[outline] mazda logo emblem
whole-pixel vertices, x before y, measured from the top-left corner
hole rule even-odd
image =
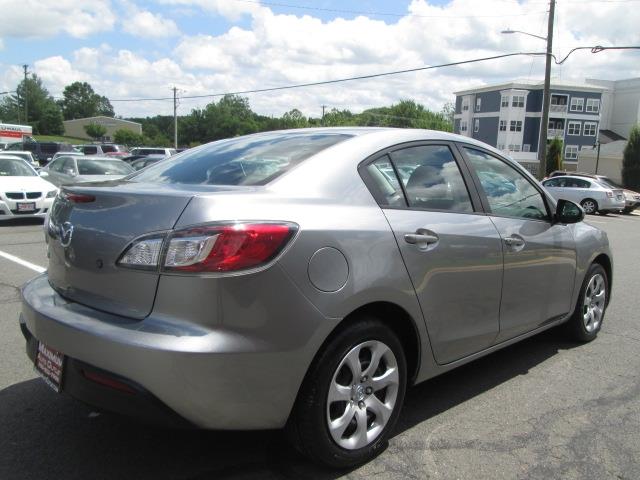
[[[63,247],[68,247],[71,243],[73,232],[74,226],[69,222],[64,222],[60,227],[60,242]]]

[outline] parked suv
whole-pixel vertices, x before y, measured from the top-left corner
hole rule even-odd
[[[71,144],[59,142],[17,142],[10,145],[5,151],[31,151],[41,167],[42,166],[46,165],[57,152],[67,152],[74,151],[74,150]]]
[[[177,153],[175,149],[171,148],[147,147],[138,147],[130,150],[130,155],[144,155],[159,154],[167,156],[171,156]]]
[[[128,150],[123,145],[111,144],[88,144],[84,145],[79,145],[75,148],[79,150],[85,155],[112,156],[125,156],[129,155]]]

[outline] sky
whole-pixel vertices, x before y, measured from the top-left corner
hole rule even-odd
[[[97,93],[110,98],[118,117],[147,116],[173,113],[173,101],[117,101],[169,97],[173,86],[178,87],[179,114],[186,114],[220,97],[190,99],[185,97],[276,87],[402,70],[515,52],[544,52],[545,41],[520,34],[500,34],[505,28],[546,36],[548,0],[177,0],[0,0],[0,92],[14,90],[23,75],[22,64],[41,77],[52,96],[60,97],[65,86],[75,81],[88,81]],[[344,83],[244,95],[258,114],[279,116],[295,107],[308,116],[321,116],[322,106],[359,112],[367,108],[389,105],[404,99],[413,99],[436,111],[455,99],[453,92],[483,85],[518,79],[543,79],[545,58],[516,57]],[[553,52],[561,57],[577,46],[640,46],[640,0],[557,0]],[[606,51],[594,54],[586,50],[574,53],[562,66],[553,66],[552,77],[582,83],[586,78],[617,79],[640,77],[640,51]]]

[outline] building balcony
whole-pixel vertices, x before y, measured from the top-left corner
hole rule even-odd
[[[566,103],[565,105],[551,104],[549,108],[550,113],[556,113],[566,114],[568,110]]]
[[[564,129],[553,129],[549,128],[547,131],[547,138],[550,139],[557,138],[555,137],[563,138],[564,134]]]

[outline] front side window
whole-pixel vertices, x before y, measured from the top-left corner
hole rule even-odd
[[[583,111],[584,103],[584,98],[574,97],[571,98],[570,107],[570,111],[574,111],[581,112]]]
[[[492,213],[497,215],[539,220],[549,220],[545,202],[541,194],[523,174],[503,161],[493,156],[481,151],[465,147],[466,153],[478,177]]]
[[[583,134],[586,136],[596,136],[597,124],[598,123],[592,122],[585,122],[584,125],[584,130]]]
[[[391,157],[405,190],[409,207],[422,209],[443,210],[459,212],[473,212],[473,207],[461,173],[453,155],[449,147],[441,145],[427,145],[407,148],[393,152]]]
[[[74,160],[72,157],[65,157],[61,167],[61,171],[66,174],[72,175],[76,173],[76,168]]]
[[[579,122],[570,121],[568,124],[567,134],[572,136],[576,136],[580,135],[581,127],[581,123]]]
[[[128,180],[133,181],[166,184],[214,185],[249,186],[265,185],[307,159],[328,148],[352,137],[352,135],[343,133],[267,133],[256,136],[239,137],[220,141],[187,151],[180,155],[147,167]]]
[[[572,145],[567,145],[565,149],[565,158],[568,160],[577,160],[578,156],[578,146]]]
[[[133,172],[134,170],[131,166],[122,161],[116,160],[111,161],[103,160],[80,159],[78,162],[79,175],[126,175]]]
[[[599,111],[600,104],[600,100],[598,99],[587,99],[586,106],[586,112],[594,113],[598,113]]]

